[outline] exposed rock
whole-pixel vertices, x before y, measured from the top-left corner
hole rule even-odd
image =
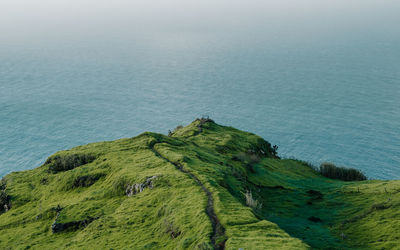
[[[147,178],[145,182],[144,183],[140,183],[132,184],[133,185],[128,184],[126,189],[125,191],[126,195],[130,197],[131,196],[138,193],[142,192],[145,188],[153,188],[153,180],[157,178],[157,176],[154,176]]]

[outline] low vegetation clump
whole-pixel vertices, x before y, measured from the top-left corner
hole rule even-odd
[[[165,218],[163,224],[165,232],[165,233],[171,236],[172,239],[174,239],[181,235],[180,229],[176,227],[173,222],[169,221],[166,219]]]
[[[0,190],[0,213],[5,212],[9,209],[10,205],[9,203],[10,199],[10,198],[5,191],[6,190]]]
[[[331,163],[322,163],[319,170],[321,174],[322,175],[328,178],[335,179],[337,179],[345,181],[360,181],[367,180],[367,177],[359,170],[352,168],[338,167],[335,165]]]
[[[94,155],[82,153],[75,153],[73,154],[68,154],[56,155],[51,157],[46,160],[45,164],[49,166],[48,168],[49,172],[56,173],[71,170],[75,168],[89,163],[95,160],[96,158]]]
[[[69,231],[75,231],[83,228],[87,226],[92,222],[98,218],[93,218],[89,217],[89,218],[79,221],[74,221],[63,223],[57,223],[56,221],[52,224],[51,228],[53,233],[57,233]]]
[[[6,191],[6,183],[4,179],[0,180],[0,214],[3,212],[7,212],[10,207],[10,198]]]
[[[92,185],[98,180],[102,177],[106,175],[105,174],[99,173],[96,174],[86,175],[76,177],[73,183],[73,186],[76,187],[88,187]]]

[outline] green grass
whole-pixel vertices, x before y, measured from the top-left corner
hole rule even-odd
[[[225,249],[327,249],[391,249],[400,245],[400,181],[375,181],[345,182],[324,177],[302,161],[276,158],[270,144],[254,134],[219,125],[209,120],[199,119],[187,126],[175,129],[169,136],[146,132],[136,137],[109,142],[93,143],[57,153],[49,158],[44,165],[32,170],[11,173],[4,178],[6,185],[0,189],[11,199],[11,209],[0,215],[0,249],[60,249],[212,249],[213,225],[207,212],[207,196],[199,182],[212,194],[214,211],[225,231],[218,234],[217,243],[225,243]],[[143,191],[129,197],[125,194],[127,185],[143,183],[151,176],[158,176],[153,181],[153,188],[146,187]],[[84,221],[92,218],[90,222],[80,227],[53,233],[51,227],[55,219],[59,223],[70,223]],[[248,206],[245,195],[250,193],[259,206]],[[152,148],[161,154],[166,160],[155,154]],[[183,167],[184,173],[171,163]]]

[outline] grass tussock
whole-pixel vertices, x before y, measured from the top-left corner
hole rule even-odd
[[[125,195],[126,188],[129,183],[129,181],[126,177],[122,176],[117,178],[113,181],[111,188],[111,194],[114,196],[121,196]]]
[[[252,197],[254,196],[252,195],[251,191],[246,191],[246,193],[244,194],[246,202],[246,205],[254,209],[261,209],[262,207],[262,202],[261,202],[258,200]]]
[[[360,181],[367,180],[367,178],[360,170],[352,168],[340,167],[338,167],[332,163],[325,162],[320,165],[320,167],[319,172],[324,176],[328,178],[335,179],[337,179],[345,181]]]
[[[101,173],[97,173],[95,174],[86,175],[82,176],[79,176],[74,179],[73,186],[76,187],[88,187],[94,184],[96,181],[105,176],[105,174]]]
[[[174,239],[181,235],[181,232],[177,226],[172,222],[166,219],[164,219],[163,224],[165,230],[165,234],[166,233],[171,236],[172,239]]]

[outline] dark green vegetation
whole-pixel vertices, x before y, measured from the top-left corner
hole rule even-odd
[[[360,181],[367,180],[367,177],[359,170],[352,168],[338,167],[335,165],[331,163],[322,163],[320,167],[319,172],[324,176],[329,178],[342,180],[345,181]]]
[[[391,249],[400,246],[400,181],[344,181],[326,178],[302,161],[281,159],[276,156],[276,148],[258,136],[229,127],[221,126],[208,119],[199,119],[185,127],[178,127],[167,136],[147,132],[133,138],[89,144],[57,153],[49,158],[43,166],[32,170],[12,173],[6,176],[0,185],[0,202],[3,208],[0,217],[0,249],[163,249],[306,249],[311,248],[350,249]]]

